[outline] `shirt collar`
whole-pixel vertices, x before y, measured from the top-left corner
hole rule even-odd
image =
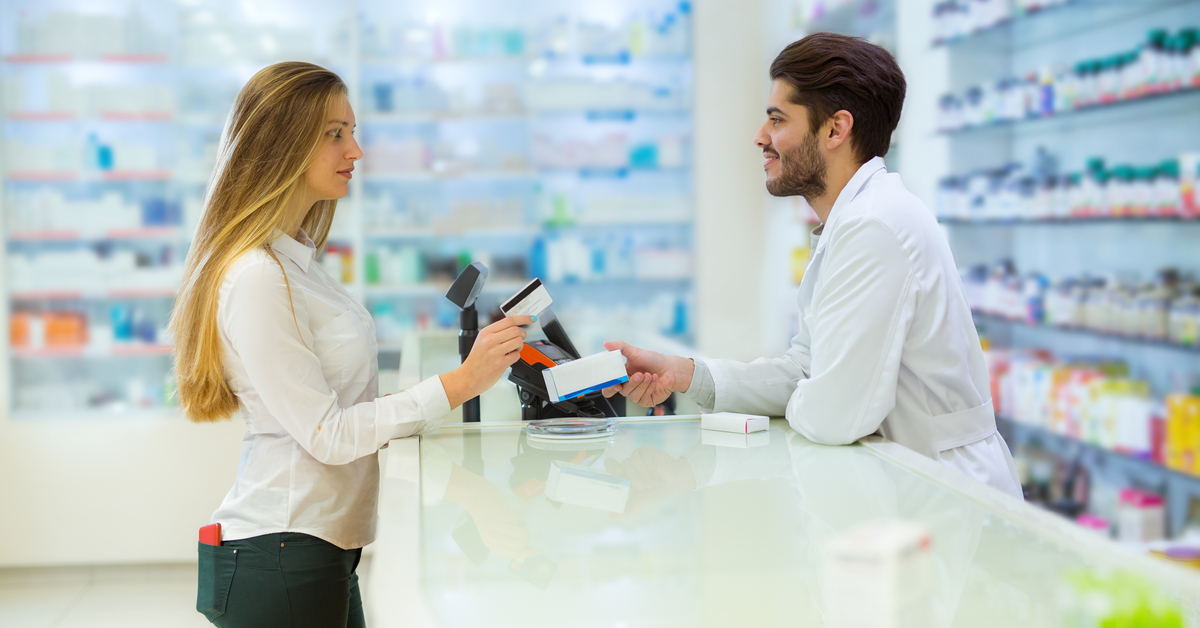
[[[861,165],[839,194],[824,227],[831,228],[845,211],[838,211],[854,200],[873,175],[881,171],[886,171],[886,166],[882,157],[877,156]],[[824,248],[826,239],[822,237],[817,248]]]
[[[298,241],[277,228],[273,232],[274,238],[271,243],[271,247],[276,251],[286,256],[290,259],[305,272],[308,272],[309,265],[315,256],[316,246],[302,228],[298,233],[302,241]]]

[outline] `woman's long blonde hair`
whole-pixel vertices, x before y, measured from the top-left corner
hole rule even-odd
[[[217,163],[207,190],[203,212],[187,257],[183,279],[172,313],[170,328],[175,340],[175,372],[178,396],[184,415],[194,422],[214,422],[230,418],[239,409],[239,402],[225,378],[222,348],[217,322],[219,289],[229,268],[244,253],[260,247],[279,262],[270,248],[274,230],[284,224],[286,209],[297,194],[303,193],[304,175],[320,147],[331,107],[348,89],[336,74],[311,63],[285,62],[270,66],[256,73],[238,94],[222,134]],[[316,202],[301,225],[320,250],[324,246],[336,207],[336,199]]]

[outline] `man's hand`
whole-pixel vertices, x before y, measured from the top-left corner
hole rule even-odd
[[[678,356],[666,356],[659,353],[643,349],[619,341],[604,343],[605,348],[610,351],[619,350],[627,360],[627,372],[630,378],[628,382],[607,388],[602,391],[605,397],[612,397],[618,392],[640,406],[652,408],[663,402],[674,392],[684,392],[690,387],[694,368],[692,361]]]

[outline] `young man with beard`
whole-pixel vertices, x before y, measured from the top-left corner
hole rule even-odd
[[[689,396],[706,410],[785,416],[794,430],[816,443],[840,446],[877,433],[1018,498],[1022,495],[1011,455],[996,427],[984,357],[949,245],[928,208],[904,188],[899,175],[887,172],[883,160],[899,120],[906,89],[904,76],[889,52],[862,39],[817,32],[789,45],[773,60],[766,121],[753,139],[764,153],[767,191],[776,196],[803,196],[822,222],[812,233],[812,257],[799,288],[799,331],[785,355],[746,363],[720,359],[696,361],[655,353],[620,342],[605,343],[627,356],[630,381],[604,391],[610,396],[619,392],[642,406],[654,407],[675,391]]]

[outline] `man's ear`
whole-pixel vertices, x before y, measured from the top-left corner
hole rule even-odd
[[[827,149],[832,150],[843,144],[848,145],[854,121],[852,114],[845,110],[839,110],[832,115],[825,125],[828,129],[827,138]]]

